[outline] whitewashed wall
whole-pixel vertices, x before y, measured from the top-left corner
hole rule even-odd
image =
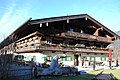
[[[62,60],[63,64],[71,66],[72,65],[74,65],[74,54],[73,54],[69,52],[68,52],[64,54],[62,53],[64,52],[58,52],[52,53],[52,51],[45,51],[41,53],[22,53],[18,55],[31,56],[36,56],[36,62],[43,63],[44,63],[44,57],[48,56],[52,56],[53,57],[57,55],[60,56],[66,56],[64,55],[68,56],[71,56],[72,57],[72,61],[63,61]]]
[[[72,61],[60,61],[63,62],[64,65],[69,65],[70,66],[74,65],[74,54],[72,52],[68,52],[64,54],[62,53],[64,52],[56,52],[52,53],[52,51],[44,51],[41,53],[22,53],[19,55],[30,56],[36,56],[36,62],[43,63],[44,63],[44,57],[51,56],[53,57],[57,55],[60,56],[66,56],[64,55],[72,57]],[[93,52],[93,54],[91,53],[92,54],[82,53],[81,54],[81,57],[79,57],[79,64],[81,64],[81,59],[80,58],[84,56],[86,56],[88,59],[89,61],[91,56],[92,57],[91,60],[94,60],[94,56],[96,59],[96,61],[105,61],[104,59],[105,57],[107,62],[108,58],[106,53],[106,55],[97,54],[96,56]],[[80,54],[80,53],[76,53],[76,54]],[[101,60],[101,56],[103,59]]]
[[[36,62],[38,62],[43,63],[44,61],[44,54],[40,53],[22,53],[18,55],[30,56],[36,56]]]
[[[55,55],[62,56],[66,56],[64,55],[69,56],[73,57],[72,58],[72,61],[60,61],[63,62],[63,64],[71,66],[72,65],[74,65],[74,54],[70,52],[68,52],[64,54],[62,53],[64,52],[58,52],[52,53],[51,51],[47,51],[43,53],[45,54],[43,55],[48,56],[57,56]]]

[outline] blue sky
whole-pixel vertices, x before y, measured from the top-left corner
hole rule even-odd
[[[88,14],[107,27],[113,31],[117,31],[120,30],[120,0],[0,0],[1,5],[0,6],[0,41],[1,41],[6,37],[9,35],[15,30],[22,24],[27,20],[30,18],[34,19],[43,18],[59,16],[72,15],[79,14],[83,14],[87,13]]]

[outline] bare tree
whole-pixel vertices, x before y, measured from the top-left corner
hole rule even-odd
[[[116,66],[118,66],[118,61],[120,58],[120,40],[118,40],[120,39],[116,40],[111,44],[107,47],[110,48],[114,49],[113,50],[113,52],[112,56],[115,61],[116,59]]]
[[[13,52],[15,48],[14,47],[14,43],[11,44],[7,46],[3,46],[5,47],[1,49],[0,52],[0,74],[1,72],[0,78],[3,78],[2,79],[3,80],[7,80],[9,69],[10,66],[12,62]],[[8,51],[10,51],[9,55],[8,52]],[[1,80],[1,79],[0,79],[0,80]]]
[[[0,67],[1,73],[1,79],[6,80],[7,78],[6,74],[7,76],[7,59],[5,46],[1,51],[0,60],[1,58],[1,63]]]

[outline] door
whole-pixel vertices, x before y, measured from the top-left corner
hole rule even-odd
[[[74,65],[77,66],[79,65],[79,60],[78,59],[79,55],[74,55]]]

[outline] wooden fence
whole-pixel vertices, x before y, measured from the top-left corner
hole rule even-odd
[[[28,79],[29,80],[33,78],[33,73],[34,75],[33,70],[31,66],[20,66],[16,65],[18,66],[13,65],[15,66],[10,66],[8,69],[6,76],[7,76],[7,79],[12,80],[24,80]],[[3,78],[1,77],[4,77],[0,72],[0,80]]]

